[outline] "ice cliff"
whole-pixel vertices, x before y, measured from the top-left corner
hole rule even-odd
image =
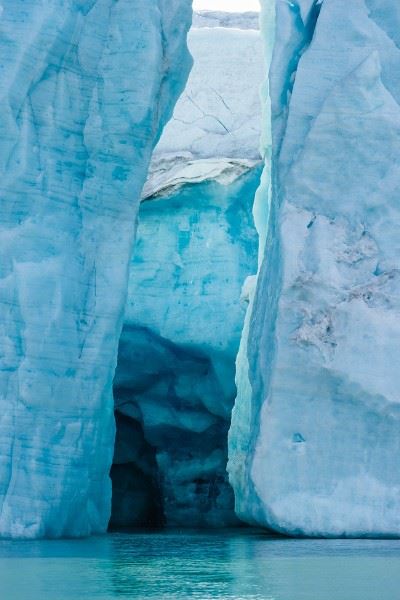
[[[184,43],[191,16],[190,0],[46,0],[2,0],[0,19],[1,159],[0,272],[0,536],[32,538],[42,536],[78,536],[106,530],[110,509],[109,469],[112,459],[114,429],[112,387],[122,320],[137,205],[154,145],[183,86],[191,63]]]
[[[400,448],[400,394],[399,215],[398,204],[400,135],[400,8],[390,0],[294,0],[290,2],[264,0],[264,21],[275,22],[275,45],[269,77],[273,136],[271,199],[264,258],[259,275],[253,309],[248,318],[238,366],[238,394],[230,436],[230,480],[234,487],[238,514],[244,519],[285,533],[318,536],[400,536],[400,472],[397,458]],[[269,173],[260,194],[267,200]]]
[[[396,462],[400,444],[400,357],[398,158],[400,147],[400,8],[389,0],[263,0],[264,39],[271,67],[262,118],[257,91],[264,71],[254,14],[235,16],[212,12],[197,14],[189,43],[196,60],[193,73],[148,167],[155,146],[187,78],[190,62],[185,41],[191,17],[190,0],[1,0],[0,5],[1,174],[0,271],[0,536],[29,538],[85,535],[106,530],[111,508],[110,466],[113,489],[111,526],[157,525],[224,526],[237,524],[226,474],[227,434],[235,394],[234,365],[247,302],[249,302],[236,368],[237,397],[229,437],[229,472],[239,518],[291,535],[330,536],[400,536],[400,473]],[[264,120],[262,152],[266,165],[254,208],[255,229],[251,208],[260,177],[260,119]],[[130,261],[140,196],[142,200],[134,258]],[[117,426],[114,456],[114,409]],[[113,400],[113,380],[119,350]]]
[[[186,88],[155,152],[139,215],[138,235],[129,278],[129,292],[115,383],[117,434],[114,462],[111,474],[113,481],[113,508],[111,526],[117,528],[137,525],[202,526],[230,526],[239,523],[233,511],[233,493],[227,481],[227,434],[235,393],[235,362],[246,306],[240,292],[246,277],[256,272],[258,242],[252,215],[252,207],[261,172],[259,145],[261,114],[259,90],[263,74],[262,43],[258,30],[195,27],[189,34],[189,47],[194,57],[194,66]]]

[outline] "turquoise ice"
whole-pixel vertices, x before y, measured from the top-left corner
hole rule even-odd
[[[115,397],[117,413],[117,439],[113,470],[113,526],[165,523],[170,526],[224,527],[238,524],[233,509],[233,494],[226,478],[227,436],[235,393],[235,359],[239,344],[246,304],[241,298],[241,290],[246,277],[255,272],[257,259],[257,236],[252,217],[252,203],[262,169],[259,165],[226,186],[213,180],[194,185],[188,184],[165,196],[155,197],[142,203],[135,251],[130,273],[128,299],[115,382]]]
[[[230,471],[240,517],[286,533],[319,536],[400,536],[400,471],[397,459],[399,451],[400,392],[399,213],[400,92],[399,7],[388,0],[326,0],[318,3],[308,0],[281,1],[264,3],[265,18],[274,20],[276,40],[269,79],[272,108],[272,193],[264,259],[238,365],[238,395],[230,437]],[[268,198],[268,182],[259,193]]]
[[[138,201],[154,146],[188,75],[190,61],[185,41],[191,18],[190,0],[46,0],[2,0],[1,5],[0,85],[1,95],[0,189],[1,197],[0,236],[1,250],[0,275],[0,535],[25,538],[85,535],[105,531],[110,513],[109,469],[112,459],[114,433],[112,383],[121,328]]]

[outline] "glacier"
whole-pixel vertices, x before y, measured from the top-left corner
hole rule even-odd
[[[113,483],[113,506],[110,528],[121,529],[138,526],[227,527],[240,524],[234,513],[233,492],[227,480],[227,435],[235,394],[235,363],[246,307],[246,288],[241,298],[241,290],[246,278],[257,271],[258,238],[252,214],[252,207],[262,168],[259,144],[261,117],[259,90],[263,76],[262,42],[259,31],[250,27],[254,22],[253,16],[241,20],[241,28],[231,28],[226,14],[211,13],[212,27],[197,26],[199,16],[194,13],[194,26],[190,31],[188,41],[194,65],[186,87],[154,153],[147,182],[143,190],[135,249],[130,271],[128,296],[114,387],[117,428],[114,462],[111,472]]]
[[[237,377],[238,391],[229,438],[229,473],[235,492],[237,514],[243,519],[289,535],[383,537],[400,536],[400,474],[397,458],[400,447],[400,369],[398,348],[400,339],[398,201],[399,168],[400,84],[398,69],[400,58],[400,9],[388,0],[294,0],[290,2],[264,0],[263,23],[274,30],[275,42],[269,76],[272,140],[272,166],[268,162],[259,194],[270,207],[264,220],[266,235],[262,259],[238,359]]]
[[[165,128],[153,156],[149,179],[157,168],[158,163],[168,158],[177,161],[181,158],[186,160],[228,158],[260,160],[259,139],[262,122],[262,116],[259,89],[264,78],[263,42],[259,29],[246,29],[253,26],[253,19],[243,19],[243,24],[232,29],[218,13],[215,13],[215,26],[193,26],[189,33],[188,42],[190,50],[194,58],[193,68],[186,87],[175,108],[173,116]],[[194,24],[198,14],[194,13]]]
[[[79,537],[134,526],[229,527],[243,521],[289,535],[328,537],[400,537],[400,475],[396,460],[399,448],[400,392],[398,345],[400,331],[397,187],[400,122],[400,9],[387,0],[262,0],[262,41],[254,12],[238,15],[212,11],[196,14],[188,42],[196,62],[188,80],[192,62],[186,42],[192,16],[190,0],[1,0],[0,13],[1,164],[0,363],[0,538]],[[260,109],[259,86],[265,70],[260,52],[263,42],[269,72]]]
[[[112,461],[114,430],[112,384],[122,323],[137,210],[151,154],[187,78],[192,63],[185,42],[191,19],[190,0],[118,0],[2,0],[0,17],[1,157],[1,198],[0,235],[2,254],[0,269],[0,536],[20,538],[79,536],[106,531],[111,505],[110,466]]]

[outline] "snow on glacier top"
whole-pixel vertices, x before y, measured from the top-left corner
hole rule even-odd
[[[262,39],[259,31],[244,26],[255,21],[253,17],[243,16],[240,29],[237,24],[232,29],[230,15],[213,12],[213,19],[219,21],[220,25],[192,27],[188,40],[189,48],[194,58],[194,65],[186,88],[176,106],[173,118],[168,124],[154,153],[149,178],[142,195],[147,198],[169,188],[168,173],[171,173],[171,185],[183,181],[190,172],[190,181],[221,178],[225,181],[231,181],[226,172],[232,169],[232,177],[238,176],[261,158],[259,151],[262,119],[261,112],[260,88],[265,76]],[[219,160],[220,169],[216,168]]]

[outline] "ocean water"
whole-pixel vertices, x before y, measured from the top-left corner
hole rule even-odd
[[[213,532],[177,531],[116,534],[83,540],[44,541],[26,542],[0,541],[0,600],[109,600],[117,598],[146,599],[297,600],[400,600],[400,540],[312,540],[271,537],[260,531],[243,529],[234,531]]]

